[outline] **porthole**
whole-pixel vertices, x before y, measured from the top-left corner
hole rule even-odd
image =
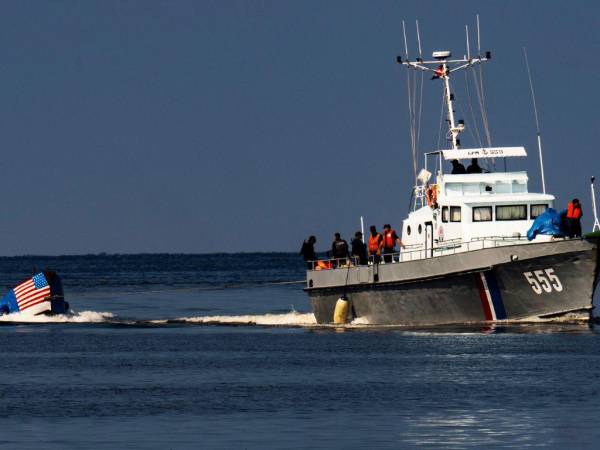
[[[422,232],[422,226],[423,225],[419,224],[418,229],[418,233],[421,234]]]
[[[410,235],[411,233],[411,228],[409,224],[407,227],[407,234]]]

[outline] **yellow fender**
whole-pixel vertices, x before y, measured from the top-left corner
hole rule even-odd
[[[336,324],[343,324],[347,322],[348,315],[350,304],[349,300],[344,297],[340,297],[337,301],[335,307],[333,317],[333,322]]]

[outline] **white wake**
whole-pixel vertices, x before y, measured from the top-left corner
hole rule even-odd
[[[316,327],[353,328],[368,327],[370,324],[366,318],[357,318],[350,322],[345,324],[318,324],[313,313],[302,313],[295,311],[291,311],[287,313],[269,313],[257,315],[230,315],[208,316],[182,317],[174,319],[154,320],[148,322],[157,325],[172,323],[202,324],[205,325],[226,325],[245,326],[250,325],[280,327],[305,327],[312,328]]]
[[[312,326],[316,325],[316,320],[314,314],[310,313],[301,313],[294,311],[288,313],[253,315],[234,315],[184,317],[168,320],[154,320],[149,322],[155,324],[163,324],[171,322],[196,324],[231,325],[249,325],[272,326],[292,326],[297,327]]]
[[[19,323],[99,323],[109,321],[114,317],[112,313],[106,312],[86,311],[76,312],[74,311],[68,314],[53,315],[53,316],[40,315],[34,316],[25,312],[21,312],[0,316],[0,322],[4,322],[8,323],[12,322]]]
[[[109,312],[83,311],[79,312],[72,311],[68,314],[50,316],[42,315],[34,316],[26,313],[16,313],[0,316],[0,323],[26,323],[35,324],[68,323],[102,323],[128,325],[158,325],[183,324],[237,326],[293,327],[310,328],[332,327],[337,328],[354,328],[369,327],[369,322],[364,318],[358,318],[346,324],[318,324],[313,313],[303,313],[292,310],[286,313],[273,313],[238,315],[222,315],[183,317],[168,319],[142,320],[120,319]]]

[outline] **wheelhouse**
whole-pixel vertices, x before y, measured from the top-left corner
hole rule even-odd
[[[402,240],[409,251],[425,249],[442,249],[450,245],[463,247],[463,243],[489,238],[509,239],[526,243],[526,234],[535,219],[548,208],[552,207],[555,199],[552,195],[528,192],[528,174],[522,171],[455,174],[446,174],[442,173],[443,160],[458,157],[466,160],[473,152],[468,150],[454,150],[428,153],[429,156],[436,155],[437,175],[435,183],[429,183],[431,173],[424,169],[419,176],[420,185],[415,187],[414,208],[403,222],[402,231]],[[511,151],[519,156],[526,156],[524,147]],[[502,147],[496,152],[502,154]],[[466,244],[463,251],[467,251]],[[436,251],[429,253],[435,255]]]

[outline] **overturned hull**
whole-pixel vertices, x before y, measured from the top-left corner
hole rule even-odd
[[[349,319],[361,318],[366,323],[380,325],[419,325],[516,320],[541,320],[565,317],[576,320],[589,320],[592,309],[593,294],[598,281],[598,241],[576,240],[509,246],[474,251],[409,262],[353,267],[322,271],[309,271],[307,277],[307,290],[318,323],[332,323],[336,300],[345,293],[351,303]]]
[[[5,296],[0,299],[0,315],[16,313],[25,313],[32,316],[43,314],[51,315],[54,314],[63,314],[69,312],[69,305],[64,299],[62,284],[60,277],[54,272],[50,271],[46,271],[36,274],[31,278],[24,281],[9,291]]]

